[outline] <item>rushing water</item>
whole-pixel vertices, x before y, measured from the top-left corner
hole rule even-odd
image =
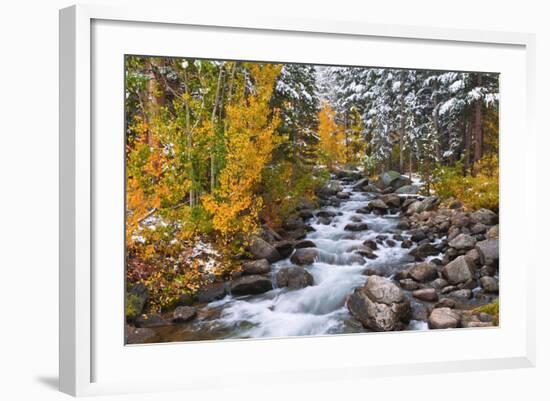
[[[346,185],[343,190],[350,193],[350,200],[342,200],[341,206],[321,208],[337,213],[329,225],[318,224],[315,217],[309,222],[315,230],[305,237],[314,242],[321,253],[318,259],[312,266],[304,266],[314,278],[314,285],[298,290],[276,288],[264,294],[252,296],[235,297],[228,295],[224,299],[210,303],[192,323],[158,329],[163,341],[179,341],[230,338],[273,337],[349,333],[366,331],[349,313],[345,305],[346,298],[355,288],[364,284],[368,277],[363,273],[367,267],[377,269],[389,277],[412,261],[407,249],[401,247],[401,241],[395,240],[396,246],[390,247],[383,241],[375,252],[378,258],[361,264],[349,264],[351,249],[370,239],[374,240],[382,233],[393,240],[399,216],[366,214],[357,214],[356,210],[366,206],[372,197],[369,193],[354,192],[351,185]],[[346,231],[343,227],[352,222],[352,216],[360,216],[368,226],[368,230],[357,232]],[[290,260],[286,259],[271,266],[273,282],[278,269],[292,265]],[[426,322],[412,321],[409,329],[427,329]],[[409,237],[402,233],[403,238]]]

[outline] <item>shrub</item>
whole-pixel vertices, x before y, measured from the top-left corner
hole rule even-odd
[[[497,298],[496,300],[491,303],[484,305],[478,307],[474,309],[475,314],[476,313],[486,313],[494,317],[493,323],[494,327],[499,325],[499,299]]]
[[[442,167],[436,170],[434,184],[435,191],[441,198],[445,199],[453,197],[458,199],[468,208],[474,210],[485,208],[498,212],[499,206],[499,179],[498,156],[495,154],[486,156],[473,166],[474,175],[464,175],[462,162],[460,161],[451,166]]]

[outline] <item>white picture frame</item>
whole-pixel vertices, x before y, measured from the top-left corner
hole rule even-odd
[[[271,382],[274,375],[285,381],[349,378],[360,379],[373,376],[526,367],[535,365],[534,288],[534,259],[518,261],[512,249],[505,247],[516,239],[513,228],[523,221],[535,222],[536,209],[528,206],[523,191],[512,192],[508,181],[520,182],[535,188],[526,172],[535,165],[534,142],[534,60],[535,38],[531,34],[371,24],[364,22],[284,19],[259,16],[255,19],[185,14],[185,9],[117,8],[101,5],[79,5],[60,10],[60,390],[74,396],[141,391],[184,389],[237,385],[233,375],[249,374],[258,384]],[[104,82],[103,68],[111,61],[101,51],[117,56],[141,48],[123,40],[121,32],[132,30],[132,37],[137,41],[144,30],[149,29],[147,36],[152,44],[141,44],[144,54],[151,54],[155,39],[171,34],[184,35],[191,27],[197,36],[204,35],[203,46],[208,49],[211,43],[208,35],[238,35],[244,44],[237,53],[228,54],[219,48],[205,52],[206,57],[253,56],[252,36],[261,34],[266,40],[279,41],[283,36],[295,42],[294,54],[308,53],[299,45],[311,41],[313,52],[321,39],[328,42],[336,38],[342,43],[378,45],[404,44],[414,52],[415,46],[435,46],[450,57],[440,65],[452,66],[452,52],[476,50],[479,59],[470,60],[470,66],[483,70],[487,48],[495,49],[492,63],[498,63],[500,53],[507,62],[502,98],[501,197],[502,210],[501,239],[502,263],[521,263],[523,271],[516,281],[506,280],[506,273],[502,272],[501,328],[421,333],[376,334],[315,338],[250,340],[127,347],[117,340],[110,344],[110,336],[121,338],[123,330],[122,309],[117,309],[122,301],[123,273],[107,276],[94,270],[103,256],[96,254],[95,237],[106,219],[98,195],[107,191],[96,178],[107,171],[120,171],[120,165],[109,157],[116,153],[116,142],[94,139],[94,130],[112,121],[108,118],[95,121],[102,112],[94,96],[112,100],[108,93],[94,92],[93,80]],[[192,360],[200,353],[220,353],[235,363],[212,371],[198,362],[193,371],[186,374],[150,374],[147,380],[131,374],[136,360],[166,360],[167,371],[175,366],[168,359],[183,353]],[[437,350],[422,360],[413,353],[407,353],[406,341],[421,345],[454,343],[453,350]],[[369,359],[356,360],[372,337],[378,345],[395,344],[395,354],[388,358],[372,349]],[[259,48],[254,55],[265,61],[280,61],[284,53],[270,55]],[[99,289],[116,311],[106,318],[106,303],[94,297]],[[287,369],[282,364],[289,353],[304,356]],[[428,58],[423,61],[409,61],[401,67],[433,66]],[[513,130],[524,132],[523,145],[509,133]],[[167,56],[176,56],[168,43],[160,52]],[[399,63],[400,54],[388,55],[387,63]],[[262,362],[258,355],[270,355],[270,366]],[[105,283],[117,275],[122,281],[109,286]],[[355,360],[341,355],[355,350]],[[121,107],[121,91],[113,107]],[[307,61],[322,62],[311,53]],[[513,159],[514,171],[506,170]],[[514,294],[514,303],[510,301],[506,294]],[[109,185],[121,184],[115,178]],[[517,111],[513,116],[506,112],[513,109]],[[118,312],[121,323],[114,323]],[[517,98],[506,96],[513,91]],[[112,87],[120,89],[118,80]]]

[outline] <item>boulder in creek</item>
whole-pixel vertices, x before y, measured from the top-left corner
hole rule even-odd
[[[355,232],[368,230],[368,225],[365,223],[348,223],[344,228],[344,230],[349,231]]]
[[[399,329],[410,320],[411,312],[410,301],[405,298],[403,292],[394,284],[389,280],[385,278],[377,276],[369,276],[368,280],[364,287],[356,288],[353,293],[349,296],[346,304],[351,314],[359,320],[365,327],[375,331],[390,331]]]
[[[470,219],[474,224],[479,223],[483,224],[487,226],[491,226],[497,224],[499,219],[498,215],[492,211],[487,209],[480,209],[476,211],[471,213],[470,214]]]
[[[315,248],[316,246],[316,245],[313,241],[305,239],[300,241],[299,241],[294,244],[294,248],[296,249],[307,248]]]
[[[498,293],[499,291],[499,285],[498,280],[493,277],[488,276],[484,276],[480,278],[480,282],[481,286],[485,292],[490,293]]]
[[[382,199],[374,199],[368,203],[368,208],[372,210],[377,210],[377,211],[385,213],[389,207]]]
[[[475,238],[469,235],[465,234],[459,234],[459,235],[449,242],[449,246],[460,251],[466,251],[471,249],[475,247],[476,242]]]
[[[409,269],[409,276],[413,279],[418,282],[425,283],[432,281],[438,278],[438,273],[436,268],[434,264],[428,263],[421,263],[414,266]]]
[[[399,208],[401,204],[401,199],[397,194],[391,193],[392,194],[388,194],[380,196],[380,199],[388,206],[394,208]]]
[[[441,308],[436,308],[432,310],[428,319],[428,324],[430,329],[440,329],[457,328],[461,320],[461,315],[457,312],[447,307]]]
[[[498,239],[499,237],[499,226],[498,224],[494,226],[493,226],[487,231],[486,236],[487,239]]]
[[[480,260],[481,264],[492,266],[498,266],[499,262],[499,239],[489,239],[487,240],[481,241],[476,244],[476,248],[480,256]]]
[[[313,218],[314,216],[312,211],[308,209],[303,209],[305,210],[300,210],[298,213],[298,215],[301,219],[306,220]]]
[[[294,240],[300,240],[305,238],[309,229],[310,226],[306,226],[305,228],[302,228],[286,232],[286,236],[291,239]]]
[[[455,285],[466,282],[470,280],[475,278],[474,274],[475,268],[474,262],[468,257],[463,255],[458,257],[443,267],[442,272],[443,276],[450,284]]]
[[[452,309],[456,306],[456,301],[450,298],[442,298],[435,304],[434,308],[442,308],[444,307]]]
[[[125,344],[139,344],[157,342],[158,338],[156,331],[150,328],[138,328],[127,326],[125,333]]]
[[[371,239],[369,240],[365,240],[363,243],[363,245],[368,247],[373,250],[377,250],[378,248],[377,242]]]
[[[143,283],[136,283],[128,286],[125,302],[126,318],[128,321],[132,321],[142,313],[145,305],[149,297],[148,291],[146,287]]]
[[[314,248],[301,248],[295,250],[290,259],[293,264],[300,265],[308,265],[313,264],[318,257],[320,253],[318,249]]]
[[[410,239],[414,242],[419,242],[427,238],[425,231],[420,229],[415,229],[410,231]]]
[[[408,220],[406,219],[401,219],[398,223],[396,227],[398,229],[403,230],[407,230],[410,228],[410,224]]]
[[[316,190],[316,194],[321,198],[328,198],[331,196],[335,196],[338,192],[342,192],[343,188],[339,181],[331,180],[322,187]]]
[[[403,279],[399,280],[399,283],[400,287],[408,291],[412,291],[416,290],[420,288],[420,284],[412,279],[410,278],[405,278],[407,279]]]
[[[174,311],[172,320],[175,322],[179,323],[188,321],[192,319],[196,316],[197,312],[196,308],[195,308],[191,306],[178,306]]]
[[[294,249],[294,243],[290,241],[285,240],[274,243],[274,246],[279,253],[282,259],[287,258],[292,254],[292,253]]]
[[[438,290],[440,290],[448,286],[449,284],[445,279],[441,278],[436,278],[436,279],[430,282],[429,285],[434,288]]]
[[[367,186],[369,183],[369,179],[367,178],[362,178],[353,185],[353,189],[359,190],[363,190],[363,187]]]
[[[282,259],[281,255],[274,246],[270,244],[260,237],[254,236],[248,249],[255,259],[267,259],[270,263],[274,263]]]
[[[271,279],[265,276],[259,275],[251,275],[247,276],[243,276],[232,281],[230,287],[232,294],[237,295],[251,295],[264,293],[271,290],[273,288],[272,284]]]
[[[271,271],[271,265],[267,259],[260,259],[258,260],[244,262],[242,266],[242,271],[243,275],[267,274]]]
[[[468,300],[472,298],[473,294],[472,290],[468,289],[461,289],[450,292],[448,295],[449,296],[460,301],[464,301]]]
[[[481,264],[480,263],[480,259],[479,252],[477,251],[478,250],[474,248],[470,250],[464,254],[471,259],[477,265]]]
[[[420,187],[417,185],[411,184],[413,185],[405,185],[399,188],[394,192],[397,194],[418,194],[420,190]]]
[[[325,217],[332,218],[337,216],[337,213],[332,211],[326,210],[322,210],[314,214],[318,217]]]
[[[342,191],[343,192],[338,192],[336,195],[337,198],[340,199],[345,200],[350,198],[350,194],[351,193]]]
[[[413,182],[407,177],[402,175],[398,172],[390,170],[386,172],[382,173],[377,184],[382,188],[386,188],[390,187],[394,190],[402,187],[406,185],[409,185]]]
[[[166,326],[170,325],[170,322],[164,319],[161,315],[157,314],[150,314],[148,315],[144,314],[139,316],[135,319],[135,323],[136,327],[145,328],[150,328]]]
[[[363,245],[362,245],[351,247],[349,251],[353,251],[360,255],[369,259],[375,259],[378,257],[373,251],[371,248]]]
[[[472,235],[484,234],[487,230],[489,228],[485,225],[481,223],[476,223],[470,228]]]
[[[420,204],[418,207],[418,213],[435,210],[438,206],[440,202],[440,199],[436,196],[428,196],[420,202]]]
[[[454,215],[451,219],[451,225],[455,227],[460,228],[468,226],[470,223],[470,218],[469,218],[467,213],[461,212],[459,212]]]
[[[419,289],[412,292],[413,297],[414,297],[420,300],[428,302],[434,302],[438,301],[439,298],[437,293],[435,289],[433,288],[421,288],[423,289]]]
[[[307,270],[302,267],[298,266],[292,266],[290,267],[282,268],[277,272],[276,277],[276,282],[278,287],[286,287],[292,290],[299,289],[309,286],[313,285],[313,277]]]
[[[410,251],[409,254],[414,256],[420,259],[422,259],[428,256],[431,256],[438,255],[440,252],[436,247],[434,244],[428,243],[423,243],[418,246]]]
[[[401,244],[401,248],[405,248],[406,249],[411,248],[413,244],[411,240],[407,239],[404,239]]]
[[[225,286],[223,282],[214,282],[201,287],[197,292],[196,296],[197,300],[201,303],[207,303],[224,298],[226,294],[226,290]]]

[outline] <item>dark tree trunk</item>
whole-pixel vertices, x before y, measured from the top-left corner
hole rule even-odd
[[[483,154],[483,142],[482,119],[482,100],[480,99],[475,102],[474,108],[473,134],[473,144],[474,152],[473,163],[477,162],[482,158]],[[481,73],[478,73],[476,79],[477,79],[476,83],[478,87],[482,85],[482,77]]]

